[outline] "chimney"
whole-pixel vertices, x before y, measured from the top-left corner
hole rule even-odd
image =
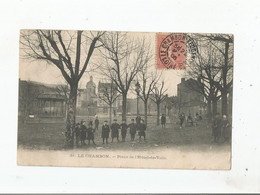
[[[184,83],[185,82],[185,78],[181,78],[181,83]]]

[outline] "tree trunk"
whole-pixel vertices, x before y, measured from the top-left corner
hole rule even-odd
[[[224,90],[223,89],[221,93],[222,103],[222,115],[227,115],[228,110],[227,101],[227,93],[225,89]]]
[[[212,105],[211,102],[212,104],[210,97],[207,102],[207,113],[208,121],[211,122],[212,118],[212,112],[211,105]]]
[[[157,103],[157,125],[161,124],[160,123],[160,103]]]
[[[212,100],[212,113],[213,117],[216,115],[217,111],[217,100],[213,99],[215,100]]]
[[[74,130],[75,126],[76,112],[76,107],[77,95],[78,83],[74,83],[70,85],[70,91],[68,103],[67,110],[66,128],[66,134],[65,132],[66,142],[66,147],[68,147],[72,148],[74,144]]]
[[[227,108],[228,110],[227,105],[227,80],[228,64],[228,57],[229,43],[225,43],[225,53],[224,57],[225,59],[225,63],[222,69],[223,85],[223,87],[221,91],[222,105],[222,115],[227,115]]]
[[[109,107],[109,124],[111,127],[112,121],[112,104],[110,104]]]
[[[144,109],[145,119],[145,123],[147,127],[147,123],[148,115],[147,117],[148,109],[148,102],[146,101],[144,101]]]
[[[127,99],[127,95],[128,94],[124,93],[122,95],[122,120],[126,120],[126,113]]]

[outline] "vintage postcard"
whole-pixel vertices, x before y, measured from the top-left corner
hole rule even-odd
[[[18,134],[17,165],[42,166],[106,167],[121,168],[191,169],[206,169],[227,170],[231,169],[232,109],[234,38],[232,34],[217,34],[160,32],[156,33],[134,32],[129,32],[58,30],[20,30]]]

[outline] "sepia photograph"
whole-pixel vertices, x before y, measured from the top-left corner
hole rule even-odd
[[[193,169],[206,169],[229,170],[231,166],[232,110],[233,84],[233,57],[234,39],[232,34],[188,33],[157,33],[106,31],[62,30],[29,30],[20,30],[19,67],[18,140],[18,165],[63,166],[131,168]]]
[[[260,0],[198,0],[194,1],[172,0],[76,0],[46,0],[42,1],[26,0],[4,0],[0,7],[1,28],[0,35],[1,59],[0,72],[1,102],[0,193],[34,193],[111,194],[194,193],[260,193],[260,127],[258,109],[260,105],[260,68],[259,64],[260,42]]]

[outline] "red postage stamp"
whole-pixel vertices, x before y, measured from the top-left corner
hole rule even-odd
[[[156,53],[157,68],[162,69],[185,69],[186,51],[186,34],[176,33],[169,33],[167,34],[157,34]]]

